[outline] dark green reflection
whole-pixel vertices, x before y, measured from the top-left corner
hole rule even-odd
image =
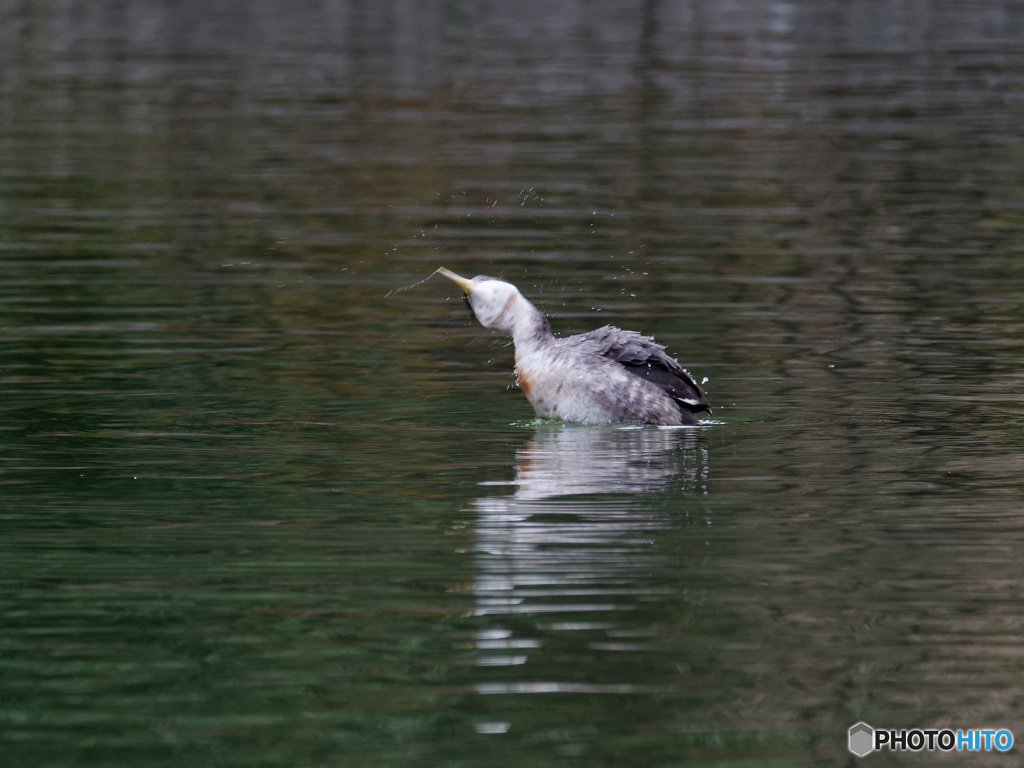
[[[297,4],[100,2],[85,5],[5,4],[0,20],[0,754],[9,766],[802,766],[847,764],[846,728],[861,719],[880,727],[1013,728],[1017,718],[1023,337],[1020,11],[1011,1],[912,5],[847,2],[569,4],[308,2]],[[716,421],[694,430],[581,430],[537,422],[513,381],[511,347],[471,323],[450,287],[422,280],[438,266],[510,278],[567,334],[611,323],[653,334],[708,383]],[[881,753],[872,765],[903,765],[907,756]]]

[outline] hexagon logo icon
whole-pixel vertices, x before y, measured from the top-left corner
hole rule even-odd
[[[848,735],[848,748],[850,752],[859,757],[863,757],[874,751],[873,740],[874,728],[863,722],[860,722],[850,727]]]

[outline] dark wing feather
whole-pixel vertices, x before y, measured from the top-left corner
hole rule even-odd
[[[626,331],[609,325],[575,337],[594,345],[602,356],[620,363],[630,373],[646,380],[662,389],[681,406],[692,412],[706,411],[711,414],[711,407],[707,397],[690,374],[676,360],[665,353],[665,347],[652,339],[633,331]]]

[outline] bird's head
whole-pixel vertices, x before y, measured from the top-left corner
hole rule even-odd
[[[441,266],[436,272],[454,281],[462,290],[465,298],[476,318],[483,326],[511,332],[513,329],[526,301],[514,285],[495,278],[481,275],[471,279],[463,277]]]

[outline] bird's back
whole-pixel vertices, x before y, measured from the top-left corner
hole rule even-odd
[[[592,344],[602,356],[619,364],[629,373],[659,388],[681,407],[692,414],[703,411],[711,412],[711,407],[706,395],[689,372],[665,352],[665,347],[651,338],[634,331],[623,330],[607,324],[597,330],[567,338],[577,340],[582,344]]]
[[[562,338],[550,338],[550,342],[521,350],[517,347],[516,361],[518,380],[524,393],[541,416],[585,423],[646,423],[676,425],[697,423],[693,412],[711,409],[705,396],[689,374],[673,359],[664,353],[664,347],[637,333],[607,326],[588,333]]]

